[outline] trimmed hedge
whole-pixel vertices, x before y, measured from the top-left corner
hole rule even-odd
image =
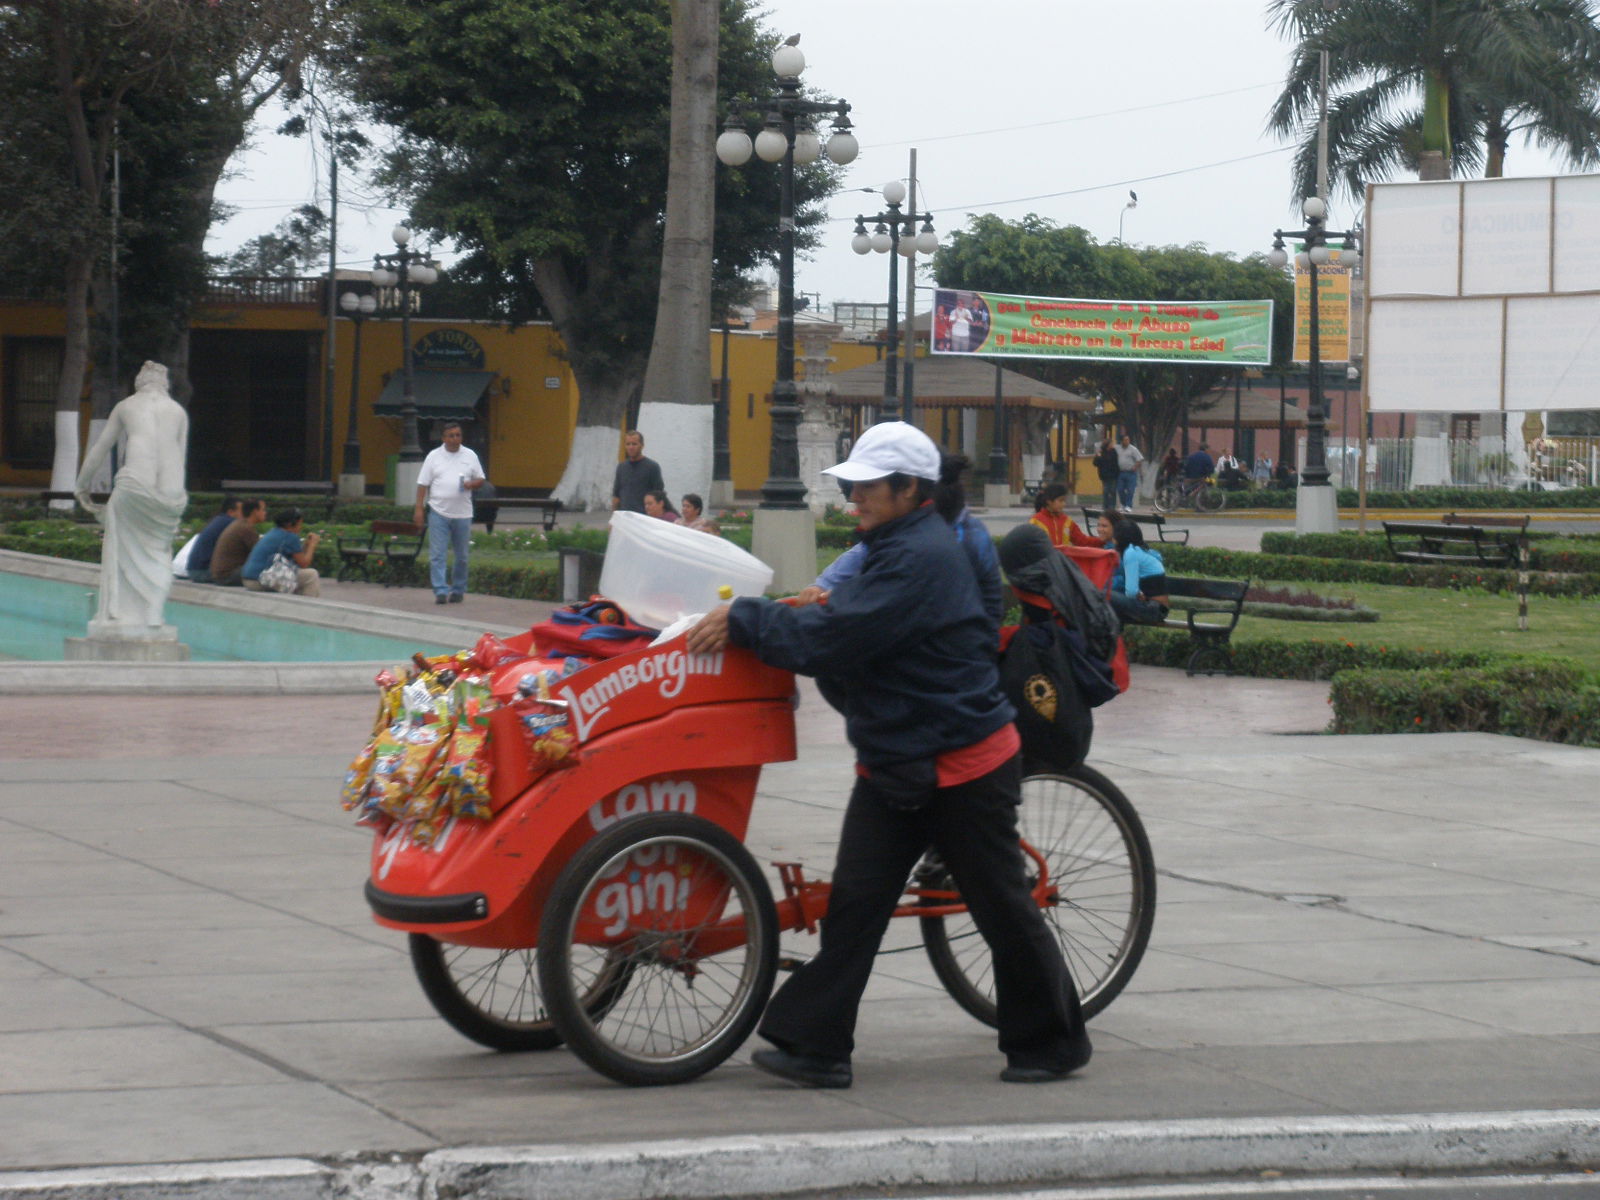
[[[1351,670],[1336,674],[1329,696],[1333,709],[1332,732],[1349,734],[1464,731],[1499,733],[1573,745],[1600,746],[1600,680],[1569,665],[1549,662],[1518,662],[1477,668],[1448,670]]]
[[[1506,662],[1504,656],[1489,650],[1435,651],[1317,639],[1290,639],[1234,636],[1230,641],[1236,672],[1253,677],[1328,681],[1338,672],[1358,668],[1380,668],[1400,671],[1450,667],[1482,667]],[[1192,650],[1188,633],[1154,627],[1128,626],[1123,630],[1130,661],[1144,665],[1182,667]]]
[[[1331,534],[1303,534],[1270,530],[1261,536],[1261,551],[1266,553],[1324,558],[1343,558],[1358,561],[1392,561],[1387,538],[1381,533],[1344,532]],[[1582,543],[1600,540],[1583,535],[1561,535],[1540,531],[1529,533],[1530,547],[1530,569],[1553,572],[1600,574],[1600,544],[1591,549]],[[1577,541],[1580,545],[1550,544],[1558,540],[1562,543]]]
[[[1425,487],[1404,491],[1374,491],[1367,494],[1368,509],[1433,510],[1477,510],[1584,509],[1600,507],[1600,488],[1569,489],[1560,491],[1462,488],[1450,487]],[[1268,488],[1253,491],[1228,493],[1228,509],[1294,509],[1297,504],[1295,489]],[[1336,489],[1336,504],[1341,509],[1357,509],[1360,503],[1359,491],[1352,488]]]
[[[1331,623],[1348,622],[1374,623],[1380,619],[1379,611],[1359,604],[1352,607],[1326,607],[1246,600],[1242,608],[1243,615],[1279,620]],[[1214,611],[1226,611],[1227,605],[1203,602],[1197,603],[1181,597],[1170,597],[1172,609],[1191,608],[1210,609]]]
[[[1170,572],[1222,578],[1304,582],[1340,582],[1454,589],[1477,588],[1493,593],[1512,594],[1516,589],[1516,570],[1477,568],[1262,553],[1218,548],[1161,544],[1159,550]],[[1529,594],[1557,596],[1600,596],[1600,573],[1564,574],[1535,574],[1530,578]]]

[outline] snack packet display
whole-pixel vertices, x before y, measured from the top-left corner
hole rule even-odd
[[[486,633],[469,652],[432,656],[414,654],[410,666],[379,672],[380,701],[372,738],[348,768],[340,796],[344,809],[355,812],[358,823],[381,825],[400,821],[414,845],[431,845],[453,818],[488,820],[493,816],[492,793],[491,713],[502,706],[491,690],[492,672],[526,659],[531,669],[519,679],[518,724],[523,733],[533,773],[577,764],[577,742],[568,728],[563,704],[550,698],[555,684],[587,664],[577,657],[535,660]]]

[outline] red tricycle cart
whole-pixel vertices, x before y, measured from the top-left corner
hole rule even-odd
[[[778,969],[780,931],[814,929],[826,910],[828,883],[807,878],[798,863],[776,863],[781,895],[775,900],[762,871],[743,844],[762,765],[795,758],[795,679],[739,649],[694,656],[679,638],[612,657],[566,676],[548,695],[576,738],[575,766],[533,774],[512,703],[526,664],[512,663],[494,671],[490,687],[503,706],[488,713],[492,810],[486,819],[453,818],[421,845],[403,820],[390,822],[375,835],[366,895],[378,923],[408,933],[417,978],[439,1014],[462,1034],[496,1050],[541,1050],[565,1043],[585,1062],[616,1081],[637,1085],[685,1082],[715,1067],[741,1045],[760,1017]],[[1021,826],[1035,895],[1059,939],[1090,1016],[1106,1006],[1132,976],[1149,938],[1156,880],[1148,842],[1134,808],[1107,779],[1086,767],[1025,781]],[[925,948],[940,981],[965,1010],[993,1025],[995,1017],[988,952],[936,857],[919,863],[896,915],[919,918]],[[526,652],[532,634],[507,643]]]

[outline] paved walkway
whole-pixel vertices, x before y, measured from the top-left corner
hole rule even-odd
[[[935,984],[909,922],[895,929],[862,1013],[856,1087],[846,1092],[798,1092],[751,1070],[746,1050],[698,1084],[664,1091],[617,1088],[562,1052],[496,1056],[462,1039],[431,1011],[411,973],[402,937],[372,924],[361,896],[369,841],[337,807],[338,778],[369,727],[372,705],[361,697],[3,697],[0,708],[9,732],[0,759],[0,1197],[173,1195],[224,1196],[417,1195],[419,1177],[453,1195],[717,1195],[901,1182],[957,1183],[1053,1174],[1084,1177],[1210,1169],[1600,1162],[1600,878],[1592,797],[1600,752],[1483,735],[1326,737],[1325,685],[1186,676],[1136,666],[1133,691],[1099,711],[1093,763],[1119,782],[1145,817],[1160,870],[1160,903],[1150,952],[1127,992],[1093,1023],[1096,1058],[1074,1081],[1041,1089],[1000,1085],[992,1033],[968,1019]],[[807,689],[799,761],[766,770],[749,843],[759,859],[797,856],[826,869],[850,768],[838,721]],[[519,602],[470,598],[460,615],[511,626],[528,620]],[[161,1171],[100,1165],[288,1158],[288,1162]]]

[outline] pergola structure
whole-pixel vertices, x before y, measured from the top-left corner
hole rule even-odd
[[[1050,458],[1059,463],[1069,458],[1076,444],[1079,415],[1094,411],[1094,400],[1004,368],[991,361],[973,357],[936,355],[916,358],[913,371],[914,409],[906,404],[906,418],[925,430],[940,444],[980,461],[976,446],[962,446],[960,413],[972,409],[978,416],[978,425],[991,436],[997,400],[1008,416],[1007,450],[1013,491],[1022,485],[1023,421],[1010,419],[1020,412],[1049,413],[1065,417],[1057,423]],[[853,407],[851,436],[860,434],[866,406],[882,404],[885,368],[879,362],[828,375],[829,403]],[[952,413],[956,424],[952,433]]]

